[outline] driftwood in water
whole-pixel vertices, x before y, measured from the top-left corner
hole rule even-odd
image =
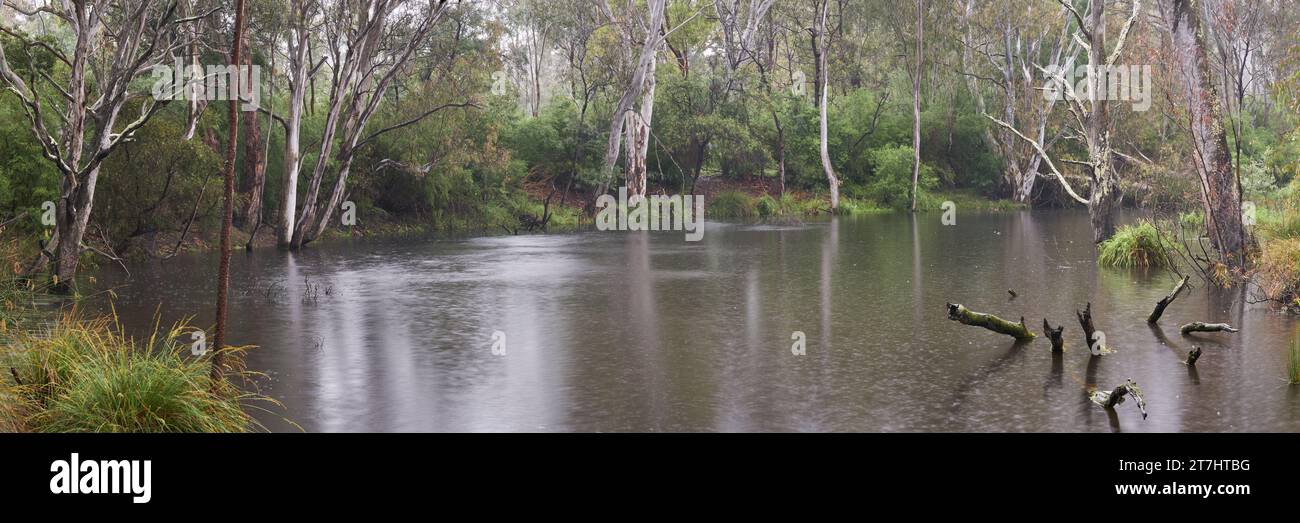
[[[1104,334],[1099,338],[1092,319],[1091,312],[1091,305],[1089,301],[1084,310],[1080,311],[1076,310],[1076,314],[1082,329],[1085,335],[1085,343],[1092,355],[1099,356],[1103,354],[1104,344]]]
[[[1202,354],[1202,349],[1198,346],[1193,346],[1192,350],[1189,351],[1187,358],[1184,363],[1189,366],[1194,366],[1196,362]]]
[[[1225,323],[1214,323],[1194,322],[1181,326],[1180,331],[1184,336],[1192,332],[1225,332],[1234,333],[1239,331],[1235,328],[1230,325]]]
[[[963,324],[982,327],[995,332],[1012,336],[1019,340],[1029,340],[1036,337],[1027,327],[1022,316],[1020,323],[1011,322],[990,314],[980,313],[972,311],[959,304],[947,303],[948,318]]]
[[[1147,322],[1152,324],[1157,323],[1168,305],[1171,304],[1185,287],[1188,281],[1188,276],[1184,276],[1169,294],[1157,302],[1156,306],[1148,317]]]
[[[1141,390],[1133,380],[1129,379],[1125,383],[1118,386],[1111,392],[1095,390],[1091,392],[1090,399],[1095,403],[1107,409],[1113,409],[1118,405],[1123,403],[1126,396],[1131,396],[1135,402],[1142,414],[1144,420],[1147,416],[1147,412],[1145,408],[1145,402]]]
[[[1063,332],[1064,326],[1061,325],[1053,329],[1044,317],[1043,322],[1044,333],[1047,334],[1051,343],[1053,353],[1059,353],[1063,351]]]

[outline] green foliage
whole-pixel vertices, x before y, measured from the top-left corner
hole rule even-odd
[[[25,211],[34,219],[18,222],[20,229],[31,231],[40,228],[39,219],[42,202],[57,200],[59,176],[53,165],[43,157],[42,148],[33,135],[30,121],[17,97],[10,93],[0,92],[0,145],[0,184],[0,223]],[[31,77],[31,69],[48,70],[53,67],[53,56],[42,50],[34,51],[31,58],[10,36],[0,34],[0,44],[5,46],[6,55],[15,71],[25,77]]]
[[[889,145],[871,151],[869,155],[874,171],[873,179],[864,190],[868,197],[884,206],[899,209],[908,208],[911,203],[912,179],[914,152],[910,146]],[[923,163],[918,184],[918,201],[924,197],[925,192],[935,187],[937,183],[932,169]]]
[[[199,138],[184,140],[185,124],[182,111],[176,111],[155,118],[135,133],[134,139],[122,144],[102,165],[97,191],[95,211],[98,224],[104,227],[108,238],[120,241],[147,234],[161,232],[179,232],[196,210],[196,228],[207,224],[215,227],[220,208],[222,158]]]
[[[1175,247],[1173,242],[1153,223],[1143,219],[1136,224],[1120,227],[1113,236],[1100,244],[1097,263],[1101,266],[1131,268],[1136,267],[1145,267],[1168,268],[1173,267],[1174,261],[1170,254]]]
[[[707,215],[714,218],[728,218],[751,219],[759,215],[755,199],[741,191],[729,190],[717,192],[707,204]]]

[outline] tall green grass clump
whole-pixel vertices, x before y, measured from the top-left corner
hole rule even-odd
[[[707,215],[716,218],[733,218],[750,219],[759,215],[755,200],[744,192],[735,190],[728,190],[717,192],[707,204]]]
[[[1135,224],[1120,227],[1113,236],[1100,244],[1099,249],[1098,264],[1103,266],[1127,268],[1141,267],[1172,268],[1175,262],[1170,253],[1175,248],[1173,242],[1162,233],[1154,223],[1143,220]]]
[[[66,316],[43,334],[19,334],[9,346],[0,348],[0,360],[7,375],[0,390],[0,429],[42,432],[244,432],[259,426],[245,411],[250,402],[274,400],[242,390],[225,380],[215,382],[209,377],[210,357],[191,357],[188,346],[175,342],[184,334],[178,325],[160,337],[158,330],[143,345],[120,333],[120,328],[106,319],[81,321]],[[225,359],[239,361],[239,349],[225,349],[235,353]],[[238,368],[227,376],[248,375]]]

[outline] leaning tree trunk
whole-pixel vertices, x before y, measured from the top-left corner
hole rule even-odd
[[[619,156],[625,125],[631,124],[628,114],[632,109],[636,101],[642,94],[647,72],[655,60],[660,43],[659,29],[664,23],[665,0],[649,0],[647,4],[648,14],[648,28],[656,28],[647,32],[631,77],[612,114],[606,151],[603,159],[601,184],[594,196],[606,195]]]
[[[1172,48],[1182,90],[1187,97],[1188,117],[1195,153],[1195,167],[1201,182],[1203,207],[1209,236],[1212,243],[1225,260],[1235,263],[1241,263],[1245,240],[1242,220],[1241,197],[1237,178],[1231,166],[1231,157],[1227,144],[1219,98],[1212,76],[1210,62],[1206,54],[1203,31],[1198,10],[1194,2],[1187,0],[1173,0],[1172,9],[1163,9],[1172,42]]]

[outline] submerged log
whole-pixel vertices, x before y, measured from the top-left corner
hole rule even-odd
[[[1184,276],[1169,294],[1157,302],[1156,306],[1148,317],[1147,322],[1152,324],[1157,323],[1168,305],[1171,304],[1185,287],[1188,281],[1188,276]]]
[[[1145,402],[1141,390],[1136,383],[1130,378],[1125,383],[1118,386],[1112,391],[1107,391],[1093,390],[1090,394],[1090,399],[1095,403],[1107,409],[1113,409],[1124,402],[1126,396],[1131,396],[1135,402],[1142,414],[1143,420],[1148,416],[1145,406]]]
[[[1230,325],[1225,323],[1216,323],[1194,322],[1181,326],[1180,331],[1184,336],[1192,332],[1225,332],[1234,333],[1239,331],[1235,328]]]
[[[1194,366],[1196,362],[1202,354],[1202,349],[1198,346],[1193,346],[1192,350],[1189,350],[1187,358],[1184,363],[1189,366]]]
[[[1063,351],[1063,325],[1059,326],[1054,329],[1051,327],[1046,318],[1043,318],[1043,326],[1045,334],[1047,334],[1051,343],[1053,353],[1059,353]]]
[[[1022,316],[1019,324],[1011,322],[990,314],[980,313],[972,311],[959,304],[947,303],[948,318],[963,324],[982,327],[995,332],[1012,336],[1019,340],[1030,340],[1036,337],[1027,327]]]

